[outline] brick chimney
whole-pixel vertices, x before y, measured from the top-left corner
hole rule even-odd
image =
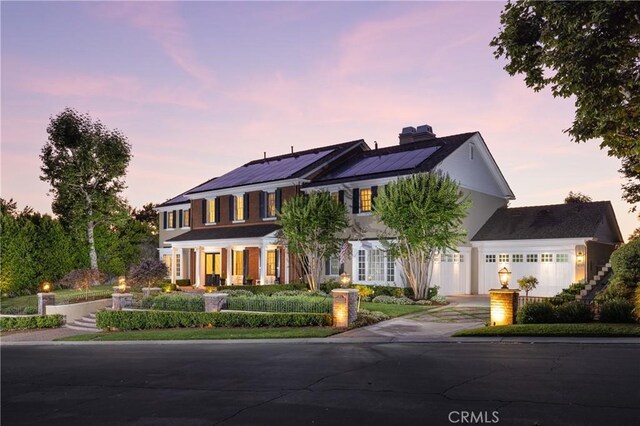
[[[432,139],[436,137],[431,126],[424,124],[426,125],[421,125],[416,128],[411,126],[409,127],[404,127],[399,135],[399,139],[400,145]]]

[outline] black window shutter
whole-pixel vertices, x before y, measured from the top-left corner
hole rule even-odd
[[[376,186],[372,186],[371,189],[371,202],[372,210],[374,209],[375,205],[375,200],[378,194],[378,187]]]
[[[163,214],[163,229],[167,229],[168,227],[168,213],[166,210]]]
[[[248,260],[249,252],[246,248],[243,252],[243,281],[246,282],[248,277]]]
[[[281,189],[276,189],[275,194],[275,200],[276,210],[279,212],[281,210],[282,202],[282,198]]]
[[[177,217],[177,213],[175,209],[173,212],[172,210],[173,218],[173,227],[176,228],[177,222],[176,223]]]
[[[178,214],[179,226],[177,227],[182,228],[183,226],[183,211],[184,210],[180,209]]]
[[[188,215],[188,220],[189,218],[187,225],[189,227],[191,227],[192,221],[191,215],[191,211],[190,211],[191,209],[190,208],[187,210],[189,214]]]
[[[220,222],[220,198],[216,198],[214,210],[214,219],[216,223]]]
[[[230,221],[233,221],[234,219],[234,198],[236,198],[232,195],[230,195],[229,198],[229,217]]]
[[[339,190],[338,193],[338,200],[340,205],[344,205],[344,190]]]
[[[207,221],[207,201],[208,200],[204,199],[202,201],[202,224],[204,225]]]
[[[353,214],[355,214],[359,213],[360,208],[359,203],[360,205],[360,192],[358,188],[354,188],[353,191],[352,210]]]
[[[325,274],[326,276],[330,275],[330,260],[328,257],[325,261]]]
[[[266,203],[265,204],[266,193],[263,191],[261,191],[260,194],[259,208],[260,214],[260,218],[263,218],[267,216],[266,213],[266,207],[265,209]]]
[[[280,276],[280,251],[279,249],[275,249],[275,272],[276,280],[278,280]]]
[[[244,220],[248,220],[249,218],[249,193],[245,193],[243,196],[244,200],[243,205],[243,218]]]

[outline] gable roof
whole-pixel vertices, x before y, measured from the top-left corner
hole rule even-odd
[[[336,167],[331,169],[315,178],[313,182],[303,185],[307,187],[311,187],[348,181],[361,180],[409,174],[428,171],[433,168],[478,132],[471,132],[427,140],[371,150],[361,152]]]
[[[622,239],[611,203],[607,201],[600,202],[578,203],[512,208],[501,208],[496,211],[476,234],[471,241],[483,241],[533,239],[582,238],[594,237],[599,227],[607,217],[611,218],[610,225],[618,236],[620,243]]]
[[[186,204],[190,203],[190,199],[186,195],[187,193],[196,187],[188,190],[156,206],[156,208],[166,207],[174,205],[182,204]],[[215,177],[197,186],[205,185],[209,183],[218,178]]]
[[[327,146],[249,162],[219,177],[213,181],[209,181],[186,192],[189,195],[204,192],[261,183],[298,178],[304,178],[310,173],[348,151],[360,145],[364,149],[369,149],[363,139]]]

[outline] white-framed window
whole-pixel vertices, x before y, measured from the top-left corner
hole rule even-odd
[[[536,254],[527,254],[526,257],[527,262],[530,263],[537,263],[538,261],[538,255]]]
[[[395,282],[395,259],[384,250],[379,248],[373,248],[369,249],[362,249],[358,250],[358,281],[379,282]]]
[[[359,193],[360,199],[360,212],[371,212],[372,208],[372,189],[370,188],[362,188]]]
[[[485,256],[485,262],[488,263],[495,263],[496,261],[496,255],[494,254],[489,254]]]
[[[266,217],[270,218],[272,217],[276,217],[276,196],[275,192],[268,192],[265,196]]]
[[[512,257],[512,262],[515,263],[522,263],[523,261],[523,255],[521,254],[513,254]]]
[[[558,253],[560,254],[556,254],[556,262],[565,263],[569,262],[569,255],[567,254],[562,254]]]
[[[508,263],[509,261],[509,254],[499,254],[498,259],[499,262],[502,263]]]
[[[207,200],[207,210],[206,215],[207,223],[215,223],[216,221],[216,201],[218,201],[214,198],[215,199],[211,199]]]
[[[162,260],[165,264],[167,268],[167,277],[169,277],[171,276],[172,266],[172,258],[171,254],[165,254],[162,256]]]
[[[174,227],[175,229],[174,217],[175,219],[175,211],[169,211],[167,217],[167,228],[173,229]]]
[[[244,220],[244,195],[235,195],[234,198],[234,220],[236,221],[240,221]]]
[[[181,255],[178,253],[176,253],[175,256],[175,257],[176,277],[180,277],[182,276],[181,271]]]
[[[276,274],[276,250],[268,250],[267,253],[267,262],[266,275],[271,276],[275,276]]]
[[[553,254],[548,253],[545,253],[541,254],[541,262],[544,263],[548,263],[553,262]]]
[[[190,209],[185,209],[187,210],[183,210],[183,220],[182,222],[183,228],[186,228],[190,226]]]
[[[389,254],[387,254],[387,277],[386,281],[389,282],[394,282],[395,280],[395,260],[393,256]]]
[[[337,254],[326,259],[326,264],[325,271],[328,275],[332,276],[336,276],[340,275],[339,268],[340,270],[340,265],[339,256],[338,258]]]
[[[366,279],[366,251],[362,249],[358,251],[358,280],[361,281],[365,281]]]
[[[367,281],[385,281],[384,269],[385,271],[385,254],[383,250],[377,249],[368,250]]]
[[[470,160],[474,160],[474,155],[475,147],[473,143],[472,142],[469,146],[469,158]]]

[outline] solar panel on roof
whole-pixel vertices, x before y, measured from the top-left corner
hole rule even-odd
[[[249,164],[235,169],[211,182],[205,184],[193,189],[190,193],[206,191],[231,187],[271,181],[289,178],[301,170],[335,151],[332,149],[318,152],[286,157]]]
[[[363,158],[359,158],[346,164],[334,172],[325,176],[324,179],[332,179],[387,172],[391,171],[411,169],[416,167],[440,148],[438,147],[427,147],[427,148],[377,155],[373,154]]]

